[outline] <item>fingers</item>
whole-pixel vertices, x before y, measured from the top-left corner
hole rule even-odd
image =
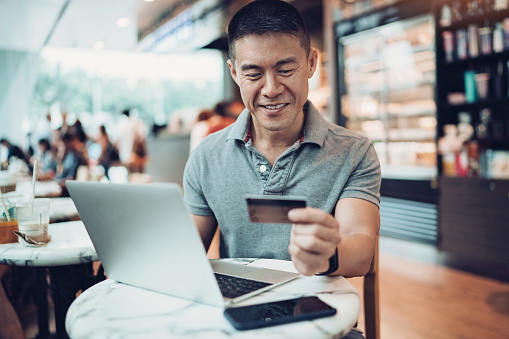
[[[340,240],[339,233],[326,230],[317,225],[293,225],[291,233],[290,242],[295,244],[300,250],[312,253],[322,253],[332,255],[334,252],[336,247]]]
[[[337,222],[335,218],[331,214],[327,213],[322,210],[315,208],[309,207],[304,208],[298,208],[290,210],[288,214],[289,219],[294,223],[304,223],[308,224],[315,223],[320,224],[324,226],[331,227],[337,227]]]
[[[291,242],[288,249],[291,256],[291,259],[294,265],[298,272],[304,275],[309,276],[326,271],[328,268],[329,257],[319,253],[303,251],[297,246]]]
[[[302,245],[304,249],[320,245],[320,243],[308,243],[315,240],[311,239],[306,240],[304,236],[315,237],[324,241],[333,243],[335,247],[340,242],[339,225],[336,219],[331,215],[319,209],[308,207],[306,208],[292,209],[288,214],[289,219],[293,222],[292,231],[292,236],[297,236],[303,241]]]
[[[341,239],[339,232],[339,225],[336,219],[331,215],[319,209],[307,207],[308,208],[294,209],[289,212],[288,217],[294,222],[291,233],[290,244],[288,249],[295,266],[298,271],[304,275],[311,275],[326,271],[329,267],[329,259],[334,253]]]

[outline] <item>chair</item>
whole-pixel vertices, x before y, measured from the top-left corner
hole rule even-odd
[[[378,260],[379,244],[379,237],[377,235],[374,256],[370,268],[364,279],[363,293],[364,297],[364,310],[366,339],[380,339],[380,321],[379,298]]]
[[[20,339],[24,338],[24,335],[21,323],[16,312],[8,298],[4,290],[1,280],[2,276],[10,269],[6,266],[0,264],[0,339]]]

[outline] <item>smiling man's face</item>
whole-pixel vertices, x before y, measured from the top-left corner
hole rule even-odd
[[[316,70],[317,54],[316,50],[312,49],[308,57],[298,38],[290,34],[273,32],[260,35],[249,35],[234,42],[235,60],[229,60],[228,64],[233,78],[239,87],[243,101],[246,107],[252,114],[254,127],[256,131],[264,130],[273,132],[292,131],[296,128],[300,129],[304,120],[303,108],[309,92],[308,81]]]

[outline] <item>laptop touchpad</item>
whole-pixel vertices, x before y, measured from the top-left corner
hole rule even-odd
[[[251,272],[258,271],[262,268],[257,267],[249,266],[218,261],[210,261],[214,272],[228,275],[239,276],[243,276]]]

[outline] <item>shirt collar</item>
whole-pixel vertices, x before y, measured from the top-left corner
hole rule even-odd
[[[322,147],[328,134],[328,129],[326,125],[326,121],[322,115],[309,100],[304,106],[304,110],[307,110],[303,132],[303,138],[301,135],[301,143],[314,143]],[[249,128],[251,120],[251,113],[245,108],[233,125],[225,141],[232,139],[236,139],[246,143],[250,137]]]

